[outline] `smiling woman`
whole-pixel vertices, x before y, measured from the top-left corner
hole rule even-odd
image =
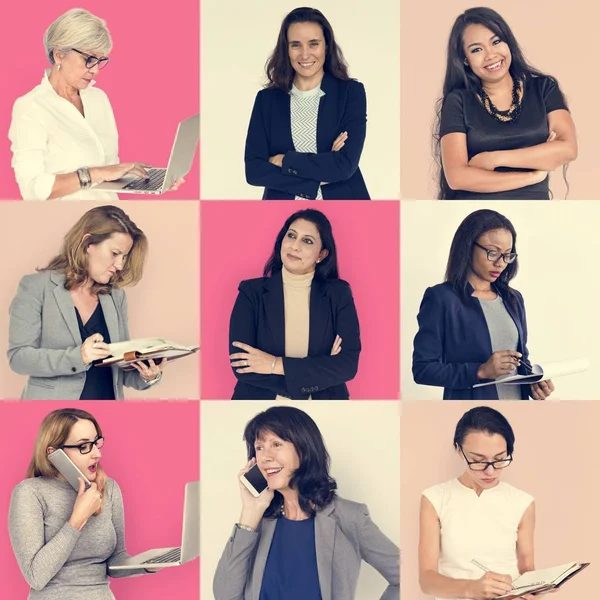
[[[134,363],[136,371],[123,371],[115,366],[111,368],[93,368],[97,363],[110,355],[108,344],[129,340],[126,296],[121,287],[136,284],[142,277],[148,243],[145,235],[120,208],[108,205],[95,208],[86,212],[66,235],[60,253],[36,273],[23,277],[10,307],[8,357],[11,368],[18,373],[29,377],[22,395],[24,399],[66,400],[89,399],[123,399],[123,385],[143,390],[160,381],[166,361],[156,364],[152,361]]]
[[[564,166],[577,158],[577,143],[574,124],[557,81],[534,68],[527,62],[512,31],[504,19],[491,8],[469,8],[455,20],[448,43],[447,64],[442,97],[438,103],[437,120],[434,126],[435,156],[440,168],[439,199],[549,199],[548,172]]]
[[[119,198],[114,192],[96,191],[90,188],[105,181],[114,181],[129,173],[146,178],[145,163],[120,163],[118,156],[118,134],[112,107],[105,93],[94,86],[96,77],[101,69],[107,66],[112,45],[110,34],[104,21],[83,9],[72,9],[59,17],[46,31],[44,41],[49,68],[45,70],[41,84],[15,101],[9,135],[13,155],[12,164],[23,200],[83,199],[90,200],[114,200]]]
[[[361,348],[358,318],[349,284],[339,278],[336,247],[330,222],[324,214],[311,208],[294,213],[288,218],[277,236],[272,253],[265,266],[262,278],[243,281],[231,315],[229,337],[231,366],[238,381],[232,399],[272,399],[279,397],[302,399],[348,399],[349,395],[346,383],[356,375]]]
[[[320,11],[310,8],[297,8],[290,12],[282,22],[275,48],[266,66],[268,86],[257,94],[249,126],[245,150],[246,179],[249,184],[264,187],[263,199],[293,200],[298,199],[370,199],[359,165],[366,133],[366,97],[363,85],[349,77],[347,67],[341,49],[336,42],[332,26]]]
[[[400,600],[399,552],[397,547],[372,521],[367,506],[341,497],[336,493],[337,483],[330,474],[330,457],[318,426],[307,413],[291,406],[275,406],[257,415],[247,423],[244,433],[248,462],[238,475],[242,480],[250,470],[258,468],[261,479],[267,479],[268,487],[259,494],[251,493],[243,483],[239,483],[242,505],[241,514],[219,562],[214,578],[213,587],[215,599],[264,600],[351,600],[355,598],[360,567],[363,560],[372,565],[388,582],[380,600]]]
[[[102,431],[96,419],[88,412],[76,409],[59,409],[48,414],[42,422],[36,440],[32,458],[25,479],[14,488],[10,502],[9,524],[11,544],[21,571],[31,588],[29,600],[114,600],[108,581],[108,574],[113,577],[129,577],[141,574],[139,570],[108,570],[130,558],[125,549],[123,500],[118,483],[106,476],[101,464],[103,440]],[[75,465],[90,483],[87,489],[83,479],[79,478],[79,489],[75,490],[62,473],[67,467],[56,468],[49,458],[56,451],[65,452],[67,465]]]

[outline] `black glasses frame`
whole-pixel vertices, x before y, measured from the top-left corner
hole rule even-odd
[[[490,255],[499,251],[495,250],[490,250],[476,242],[472,243],[483,250],[487,253],[487,259],[491,262],[496,262],[501,257],[507,265],[513,262],[517,259],[518,255],[517,253],[513,252],[506,253],[502,254],[496,259],[491,259]]]
[[[94,441],[88,442],[83,443],[78,445],[62,445],[61,448],[70,448],[75,449],[75,448],[79,449],[80,454],[87,454],[91,452],[95,444],[99,450],[104,444],[105,439],[104,436],[98,436]],[[81,449],[89,445],[89,449],[86,453]],[[98,447],[98,442],[100,444]]]
[[[110,60],[110,57],[99,58],[95,56],[87,54],[77,49],[72,48],[72,50],[83,56],[86,60],[85,64],[87,69],[93,69],[97,64],[99,67],[99,69],[103,69],[107,65]]]
[[[513,459],[512,455],[510,455],[504,459],[493,461],[469,461],[464,452],[462,446],[459,446],[461,452],[470,470],[477,471],[485,471],[490,465],[496,470],[503,469],[507,467],[512,463]],[[486,465],[484,469],[475,469],[470,465],[475,464]],[[503,463],[509,461],[504,467],[497,467],[495,463]]]

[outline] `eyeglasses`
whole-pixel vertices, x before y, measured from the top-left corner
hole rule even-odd
[[[77,448],[81,454],[87,454],[91,452],[94,445],[100,450],[104,444],[104,437],[97,437],[95,441],[90,442],[86,442],[78,445],[64,445],[60,448]]]
[[[72,47],[72,50],[83,56],[86,60],[85,64],[87,69],[93,69],[97,64],[99,67],[99,69],[103,69],[108,63],[110,59],[108,57],[100,58],[82,52]]]
[[[474,241],[474,245],[484,250],[487,254],[487,259],[492,262],[496,262],[501,258],[508,264],[512,263],[517,258],[518,254],[513,252],[505,253],[504,254],[496,250],[490,250],[481,245]]]
[[[469,461],[464,452],[461,446],[459,446],[464,458],[468,465],[469,469],[476,471],[485,471],[490,465],[495,469],[502,469],[508,467],[513,460],[512,455],[504,459],[489,462],[487,461]]]

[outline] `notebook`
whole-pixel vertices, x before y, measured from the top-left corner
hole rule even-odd
[[[126,371],[136,369],[131,364],[136,361],[152,359],[155,361],[159,361],[164,358],[170,361],[187,356],[196,352],[199,350],[199,346],[184,346],[172,341],[159,338],[143,338],[108,344],[111,356],[105,359],[96,365],[101,367],[108,366],[116,366]]]
[[[514,587],[512,591],[506,594],[496,597],[495,600],[503,599],[508,600],[519,598],[524,595],[529,593],[545,591],[549,591],[560,587],[568,580],[587,567],[591,563],[568,563],[556,567],[528,572],[516,578],[513,582]]]

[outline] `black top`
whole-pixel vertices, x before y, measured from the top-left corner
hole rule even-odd
[[[113,385],[112,368],[108,367],[97,368],[93,365],[101,361],[94,361],[86,373],[86,379],[84,387],[79,400],[115,400]],[[105,343],[110,343],[110,337],[100,302],[97,307],[85,325],[84,325],[78,310],[75,308],[80,334],[83,342],[93,334],[101,334]]]
[[[562,94],[556,82],[548,77],[532,77],[525,82],[520,116],[516,122],[501,123],[488,113],[475,94],[464,89],[454,90],[444,100],[441,116],[440,138],[447,134],[459,132],[467,135],[468,160],[481,152],[519,149],[538,145],[547,141],[549,134],[547,115],[553,111],[567,108]],[[549,199],[548,177],[543,181],[536,184],[504,192],[492,193],[484,193],[455,190],[448,190],[448,199]],[[501,167],[495,171],[528,171],[532,169],[524,169]]]
[[[321,596],[316,554],[314,518],[301,521],[294,521],[281,517],[278,518],[264,571],[259,600],[321,600]]]

